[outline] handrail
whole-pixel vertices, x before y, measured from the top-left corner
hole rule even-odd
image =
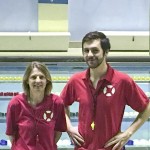
[[[0,62],[29,62],[33,61],[37,60],[35,61],[48,62],[84,62],[83,57],[81,56],[10,56],[12,57],[8,56],[9,57],[5,56],[0,56]],[[107,61],[110,62],[150,62],[150,56],[108,56]]]

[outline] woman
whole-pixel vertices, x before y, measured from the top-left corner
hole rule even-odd
[[[8,105],[7,112],[7,126],[6,133],[9,137],[12,144],[11,150],[56,150],[57,148],[56,143],[60,136],[61,132],[66,131],[66,123],[64,110],[64,106],[61,98],[51,93],[52,87],[52,82],[50,74],[46,66],[39,62],[32,62],[26,69],[23,78],[23,85],[24,93],[18,95],[12,98]]]

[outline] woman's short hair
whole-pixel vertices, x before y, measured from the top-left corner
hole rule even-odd
[[[37,61],[34,61],[30,63],[26,68],[23,78],[23,87],[24,93],[28,96],[30,96],[30,88],[28,83],[29,77],[33,69],[36,68],[44,74],[46,78],[47,82],[45,90],[45,95],[49,95],[51,93],[52,87],[52,79],[49,71],[45,64],[42,63]]]

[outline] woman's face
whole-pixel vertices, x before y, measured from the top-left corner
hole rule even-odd
[[[45,75],[39,70],[37,68],[33,68],[33,70],[32,70],[28,80],[29,87],[30,89],[30,93],[34,92],[38,92],[39,93],[40,92],[41,93],[45,92],[45,90],[47,82]]]

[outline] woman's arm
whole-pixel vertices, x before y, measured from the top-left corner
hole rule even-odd
[[[14,136],[10,135],[8,137],[12,145],[14,138]]]
[[[84,142],[84,141],[83,137],[79,134],[78,129],[78,127],[73,127],[70,120],[70,112],[69,107],[66,107],[65,110],[66,116],[67,128],[67,132],[69,136],[75,145],[81,146]]]
[[[62,134],[62,132],[56,131],[55,132],[55,142],[57,143],[59,140]]]

